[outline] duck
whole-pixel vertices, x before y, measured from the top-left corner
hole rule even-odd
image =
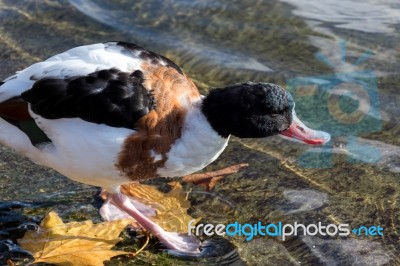
[[[195,237],[166,231],[151,220],[120,191],[120,186],[158,177],[180,177],[197,172],[216,160],[226,147],[231,136],[242,138],[263,138],[278,134],[310,144],[320,145],[329,141],[330,135],[322,131],[312,130],[299,120],[294,110],[295,103],[290,93],[278,85],[262,82],[243,82],[220,88],[211,88],[206,96],[201,95],[192,80],[170,59],[132,43],[119,41],[100,43],[76,47],[29,66],[0,82],[0,143],[40,165],[48,167],[75,181],[103,188],[107,193],[106,204],[99,211],[107,219],[110,205],[115,206],[133,218],[170,250],[188,254],[200,253],[201,243]]]

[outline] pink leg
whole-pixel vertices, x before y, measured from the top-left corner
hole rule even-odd
[[[137,209],[130,201],[127,196],[120,193],[114,193],[116,194],[111,194],[107,200],[111,200],[116,206],[127,213],[135,219],[141,226],[159,239],[161,243],[162,243],[170,249],[183,252],[189,254],[195,255],[200,253],[199,246],[200,248],[200,242],[197,238],[188,236],[189,235],[175,233],[171,232],[167,232],[158,225],[149,219],[140,212]]]
[[[107,221],[113,220],[110,216],[110,205],[111,199],[112,198],[108,197],[107,198],[100,209],[99,212],[102,218]]]
[[[129,214],[117,207],[111,200],[110,193],[103,191],[101,196],[104,200],[104,202],[99,212],[102,218],[107,221],[111,221],[121,219],[128,218],[132,218]],[[135,206],[138,211],[145,216],[149,218],[156,216],[156,210],[150,206],[147,205],[142,203],[134,198],[130,197],[129,196],[129,201],[130,199],[132,205]],[[135,221],[134,223],[137,228],[138,228],[142,227]]]

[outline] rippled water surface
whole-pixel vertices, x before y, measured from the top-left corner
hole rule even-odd
[[[270,237],[258,237],[248,242],[242,237],[227,238],[221,246],[233,245],[238,253],[226,252],[225,256],[199,262],[204,264],[293,265],[400,265],[399,225],[400,221],[400,110],[399,106],[400,68],[399,40],[400,22],[400,4],[394,0],[371,0],[363,1],[341,0],[219,1],[211,0],[187,1],[157,0],[137,1],[69,0],[23,1],[0,0],[0,80],[19,69],[75,46],[112,40],[131,41],[167,56],[177,63],[195,82],[204,94],[210,88],[247,80],[271,82],[285,86],[295,98],[297,114],[310,126],[331,132],[333,139],[328,145],[316,148],[275,137],[264,139],[233,139],[225,152],[207,170],[216,169],[236,163],[250,163],[249,167],[224,179],[210,193],[196,187],[189,187],[193,206],[190,211],[194,217],[203,217],[203,222],[218,223],[240,222],[245,223],[265,222],[338,224],[347,222],[351,227],[379,225],[384,228],[384,237],[362,237],[352,235],[345,237],[304,236],[292,237],[285,241]],[[29,219],[41,218],[48,209],[55,209],[64,219],[101,221],[96,211],[101,203],[96,196],[98,189],[73,182],[48,169],[43,169],[16,155],[6,148],[0,146],[0,202],[16,201],[34,203],[20,210]],[[154,241],[149,250],[128,261],[114,260],[109,264],[154,264],[184,265],[190,262],[160,254]],[[157,179],[159,186],[167,181]]]

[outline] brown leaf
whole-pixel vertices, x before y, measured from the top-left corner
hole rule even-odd
[[[7,259],[6,264],[7,262],[7,266],[15,266],[15,264],[9,259]]]
[[[92,266],[103,265],[103,262],[115,256],[129,253],[121,251],[111,250],[114,245],[121,240],[118,236],[121,232],[131,221],[127,219],[113,221],[94,224],[90,221],[64,223],[56,213],[51,211],[43,220],[38,231],[31,232],[27,232],[23,238],[18,240],[19,244],[25,249],[32,253],[35,259],[34,263],[45,262],[65,266],[79,266],[88,265]]]
[[[246,163],[242,163],[234,165],[215,171],[200,173],[193,174],[185,176],[181,179],[185,182],[192,183],[196,185],[200,185],[206,187],[207,190],[210,190],[214,188],[217,183],[221,180],[227,175],[231,174],[236,173],[242,168],[246,167],[249,165]]]

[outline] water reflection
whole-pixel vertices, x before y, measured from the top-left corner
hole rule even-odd
[[[323,264],[331,266],[336,265],[384,265],[390,262],[390,257],[393,257],[392,252],[388,252],[380,243],[370,240],[347,239],[345,240],[327,240],[316,237],[310,237],[306,236],[301,239],[307,244],[313,254],[320,259]]]
[[[282,193],[284,197],[291,205],[286,212],[286,214],[291,214],[299,212],[308,211],[317,209],[321,207],[328,202],[327,194],[312,190],[286,190]]]
[[[280,0],[298,7],[293,12],[294,14],[305,18],[314,26],[320,24],[327,23],[331,26],[344,29],[354,30],[371,33],[381,33],[394,34],[396,33],[394,25],[400,23],[400,7],[398,1],[392,0],[384,0],[378,1],[370,0],[361,2],[357,2],[349,0],[326,0],[322,1],[314,0]]]

